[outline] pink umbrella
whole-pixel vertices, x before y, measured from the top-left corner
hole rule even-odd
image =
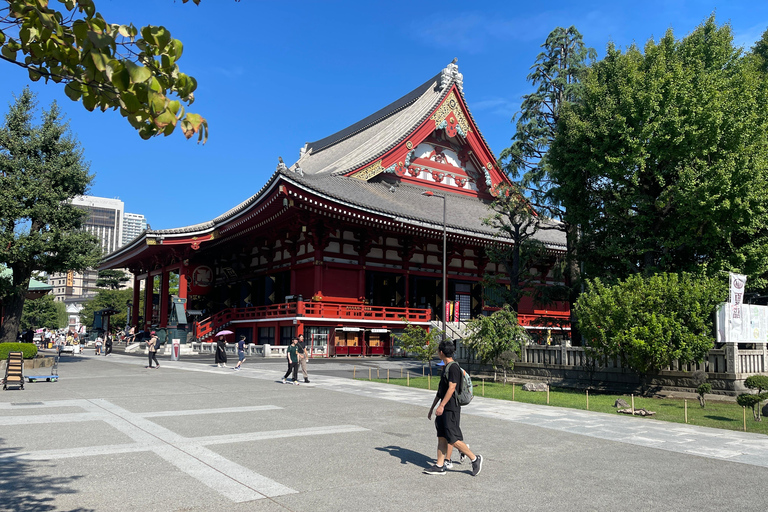
[[[222,330],[215,334],[215,336],[224,336],[232,334],[234,334],[232,331],[228,330]]]

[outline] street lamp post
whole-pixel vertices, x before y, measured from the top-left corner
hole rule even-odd
[[[447,328],[446,324],[447,320],[446,306],[447,300],[447,248],[446,223],[447,199],[445,195],[436,194],[430,191],[424,191],[422,195],[439,198],[443,200],[443,237],[442,260],[442,287],[443,309],[442,314],[443,318],[442,323],[442,338],[445,342]]]

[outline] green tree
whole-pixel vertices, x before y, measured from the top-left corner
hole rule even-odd
[[[192,105],[197,81],[179,70],[178,61],[182,57],[183,43],[173,37],[165,27],[148,25],[139,30],[132,24],[110,24],[97,12],[94,0],[59,0],[56,8],[49,6],[49,0],[5,0],[6,7],[0,8],[0,59],[26,69],[32,81],[44,80],[64,84],[65,94],[74,101],[80,101],[87,110],[118,110],[144,139],[161,134],[170,135],[178,125],[187,139],[198,134],[198,141],[207,141],[207,121],[199,115],[187,112],[182,104]],[[200,0],[191,0],[198,5]]]
[[[13,270],[12,281],[0,280],[0,296],[3,300],[6,317],[0,332],[0,342],[13,342],[19,326],[30,278],[35,270],[50,273],[84,269],[95,264],[100,256],[96,238],[81,229],[86,212],[78,209],[69,202],[75,196],[85,194],[91,179],[79,145],[69,131],[55,102],[42,116],[42,124],[33,127],[34,95],[26,88],[6,114],[4,126],[0,127],[0,262]]]
[[[37,299],[27,299],[24,303],[20,326],[22,329],[35,328],[62,328],[66,326],[66,322],[62,324],[59,305],[63,308],[65,304],[55,302],[54,298],[51,294],[47,294]]]
[[[96,282],[96,286],[102,288],[106,288],[114,290],[120,289],[129,279],[124,271],[113,269],[106,270],[98,270],[98,278]]]
[[[480,316],[469,321],[467,330],[468,334],[463,341],[464,345],[473,350],[483,363],[492,364],[494,371],[494,381],[496,381],[496,372],[500,370],[503,372],[503,380],[507,382],[507,371],[512,369],[514,365],[514,355],[519,354],[522,346],[530,341],[529,337],[524,328],[519,325],[516,314],[508,304],[489,316]]]
[[[725,283],[711,278],[683,273],[679,274],[658,274],[648,277],[637,274],[613,285],[604,284],[600,279],[586,280],[586,290],[577,301],[577,315],[587,354],[599,360],[619,357],[623,367],[632,369],[642,378],[644,386],[647,375],[660,370],[675,361],[684,364],[701,360],[713,346],[713,314],[717,305],[728,297]]]
[[[564,107],[579,101],[582,87],[581,82],[587,71],[589,63],[597,57],[596,50],[585,46],[582,36],[575,26],[567,28],[558,27],[549,34],[527,78],[537,90],[524,96],[520,112],[512,119],[517,123],[511,146],[502,151],[499,162],[503,169],[516,183],[519,190],[526,195],[541,217],[534,217],[531,227],[534,231],[542,226],[559,229],[565,232],[567,242],[564,275],[569,288],[568,299],[573,306],[579,291],[579,269],[576,251],[577,231],[575,226],[567,222],[556,224],[539,222],[548,217],[564,219],[562,204],[554,191],[556,184],[553,180],[553,163],[549,156],[549,151],[558,131],[561,113]],[[521,211],[515,204],[510,204],[508,217],[512,218]]]
[[[430,376],[432,373],[432,369],[431,362],[437,352],[440,341],[443,336],[443,332],[438,329],[432,329],[428,331],[424,328],[413,325],[405,320],[406,326],[404,332],[396,335],[397,343],[399,347],[403,349],[406,354],[413,353],[425,365],[429,365]]]
[[[545,245],[535,238],[535,234],[546,220],[534,212],[528,200],[520,194],[516,187],[503,185],[494,189],[495,200],[488,206],[492,213],[482,222],[498,231],[496,236],[509,243],[493,246],[487,249],[489,259],[504,266],[509,280],[509,289],[495,276],[485,276],[486,285],[497,287],[497,294],[502,296],[511,306],[514,311],[518,313],[520,301],[525,294],[530,292],[531,287],[535,288],[539,278],[531,273],[531,267],[540,263],[546,252]]]
[[[105,289],[99,291],[94,298],[88,301],[80,313],[81,323],[89,327],[93,327],[95,312],[103,309],[110,308],[117,310],[118,313],[110,317],[110,327],[112,331],[122,329],[126,324],[127,316],[127,311],[126,302],[133,299],[133,290],[129,289],[121,290],[111,290]]]
[[[580,228],[579,254],[587,275],[620,278],[636,273],[703,271],[712,276],[728,270],[749,275],[752,286],[765,287],[768,268],[768,178],[768,81],[755,58],[734,47],[730,25],[718,26],[712,16],[687,37],[677,41],[670,29],[658,43],[650,40],[642,51],[633,45],[624,52],[609,44],[606,57],[591,67],[584,79],[579,103],[565,105],[550,155],[557,196],[566,209],[565,221]]]

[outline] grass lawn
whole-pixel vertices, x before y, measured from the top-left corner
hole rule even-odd
[[[722,402],[708,400],[705,408],[701,408],[697,399],[689,400],[687,404],[688,414],[688,424],[732,430],[743,431],[743,408],[734,402]],[[481,381],[473,378],[475,396],[517,401],[543,405],[547,405],[547,392],[524,392],[519,384],[514,386],[514,399],[513,397],[513,385]],[[685,423],[685,401],[681,398],[646,398],[635,396],[635,409],[643,408],[657,413],[652,418],[659,420],[678,423]],[[549,394],[550,406],[587,410],[586,392],[568,389],[552,388]],[[623,398],[631,407],[631,397],[627,395],[603,394],[590,391],[589,398],[589,410],[613,414],[618,414],[613,405],[618,398]],[[439,377],[420,377],[388,379],[390,384],[436,390]],[[746,409],[746,424],[748,432],[764,434],[768,435],[768,420],[757,422],[752,419],[752,410]],[[372,382],[387,383],[387,379],[372,379]],[[642,421],[643,417],[638,417],[637,421]]]

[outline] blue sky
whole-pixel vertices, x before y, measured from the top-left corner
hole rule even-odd
[[[548,2],[490,1],[319,1],[203,0],[200,6],[175,0],[96,0],[97,8],[109,23],[163,25],[185,44],[180,67],[199,81],[195,103],[188,110],[204,115],[210,124],[210,139],[204,146],[179,134],[144,142],[117,112],[89,112],[66,97],[60,84],[30,83],[24,70],[0,62],[0,114],[27,83],[37,94],[41,108],[55,100],[70,119],[70,128],[79,140],[95,177],[90,194],[123,199],[127,211],[146,215],[153,229],[171,228],[208,221],[256,193],[275,170],[279,155],[289,164],[297,160],[303,143],[323,138],[367,116],[423,83],[457,57],[470,110],[496,156],[509,144],[513,129],[511,119],[520,106],[521,96],[533,90],[525,79],[548,34],[557,26],[575,26],[602,58],[609,40],[621,47],[660,38],[670,28],[682,38],[714,12],[719,23],[731,23],[736,43],[749,48],[768,27],[768,2],[742,1],[552,1]]]

